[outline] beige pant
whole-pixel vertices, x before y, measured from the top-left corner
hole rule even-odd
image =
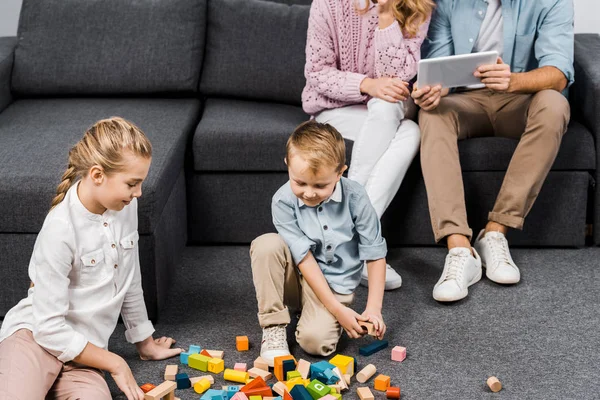
[[[21,329],[0,343],[0,400],[64,399],[99,400],[112,398],[106,382],[102,374],[99,370],[82,366],[72,362],[64,364],[36,343],[30,330]]]
[[[325,356],[334,352],[342,332],[342,328],[336,319],[324,306],[310,287],[299,274],[294,264],[288,247],[279,235],[270,233],[260,236],[253,241],[250,250],[253,278],[258,304],[258,318],[261,327],[265,327],[290,323],[290,313],[286,305],[296,309],[302,309],[296,332],[296,339],[300,346],[309,354]],[[343,295],[333,292],[337,299],[343,304],[347,306],[351,305],[355,294]]]
[[[566,131],[570,116],[570,107],[565,97],[553,90],[546,90],[533,94],[495,93],[487,88],[448,95],[441,100],[439,106],[433,111],[420,111],[419,121],[422,134],[421,151],[421,164],[427,191],[431,220],[436,242],[452,234],[461,234],[471,238],[473,232],[468,226],[457,140],[487,136],[493,136],[520,139],[512,158],[493,209],[488,216],[489,220],[517,229],[523,229],[524,220],[530,210],[557,155],[563,135]]]

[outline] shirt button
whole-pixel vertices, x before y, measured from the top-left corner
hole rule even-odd
[[[323,228],[324,230],[328,230],[328,226],[326,225],[324,225]]]
[[[114,266],[115,270],[118,266],[118,264],[115,264]]]
[[[112,244],[111,247],[114,248],[117,246],[114,244]]]
[[[329,260],[328,259],[327,264],[331,264],[332,262],[333,261]]]
[[[103,226],[106,227],[108,226],[108,223],[106,222],[104,222]]]
[[[318,209],[319,212],[322,212],[323,211],[323,207],[320,206]]]
[[[469,38],[469,42],[472,43],[473,43],[473,38]]]
[[[95,264],[95,260],[93,258],[91,261],[91,264]]]
[[[332,248],[332,246],[331,245],[327,245],[326,249],[329,250],[333,249]]]
[[[483,11],[481,10],[478,12],[480,16],[483,15]]]

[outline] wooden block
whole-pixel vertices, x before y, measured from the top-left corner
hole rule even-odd
[[[196,345],[190,345],[189,348],[188,353],[191,354],[199,354],[202,350],[202,348],[200,346]]]
[[[273,394],[271,388],[267,386],[263,387],[261,387],[244,391],[244,392],[248,397],[256,395],[263,396],[273,396]]]
[[[280,381],[284,381],[285,379],[286,374],[284,374],[283,363],[284,361],[289,360],[293,360],[295,366],[296,362],[295,358],[291,355],[287,355],[285,356],[275,357],[274,362],[274,373],[276,378]],[[294,369],[293,367],[292,370]]]
[[[306,388],[307,390],[314,399],[319,399],[330,393],[331,389],[326,385],[325,385],[321,382],[315,379],[316,380],[312,380]]]
[[[367,366],[360,371],[357,375],[357,381],[361,383],[364,383],[368,381],[376,372],[376,367],[372,364],[368,364]]]
[[[320,399],[321,400],[336,400],[336,397],[332,396],[334,395],[329,394],[325,396]]]
[[[208,370],[208,362],[212,359],[209,357],[205,356],[201,354],[191,354],[188,359],[188,366],[195,369],[205,372],[209,371]]]
[[[214,378],[210,375],[203,375],[205,376],[194,377],[190,378],[191,384],[193,385],[197,382],[203,379],[207,379],[210,383],[211,385],[214,384]]]
[[[286,388],[288,392],[291,392],[294,386],[299,385],[306,386],[305,384],[305,380],[301,378],[294,378],[287,381],[286,382]]]
[[[212,358],[208,363],[208,371],[213,373],[216,374],[223,372],[224,368],[224,360],[217,358]]]
[[[406,357],[406,347],[396,346],[392,349],[391,358],[394,361],[402,362]]]
[[[188,358],[190,354],[191,353],[186,352],[182,352],[181,354],[180,352],[180,363],[186,365],[188,364]]]
[[[230,399],[233,400],[248,400],[248,397],[242,392],[238,392]]]
[[[334,385],[328,385],[328,388],[329,386],[331,390],[330,393],[341,393],[342,389],[340,385],[336,384]]]
[[[224,379],[228,381],[231,381],[245,384],[249,377],[249,376],[247,372],[238,371],[231,369],[225,369],[224,375]]]
[[[262,397],[259,395],[255,395],[253,396],[249,396],[249,400],[262,400]]]
[[[177,385],[177,389],[186,389],[191,388],[191,381],[186,373],[179,373],[178,375],[177,373],[175,380]]]
[[[498,392],[502,389],[502,385],[500,381],[494,376],[488,378],[487,383],[488,386],[493,393]]]
[[[338,386],[340,386],[340,391],[337,392],[341,392],[341,390],[346,390],[348,389],[348,385],[345,380],[344,381],[343,375],[338,367],[336,367],[333,369],[333,373],[339,378],[339,381],[337,383]]]
[[[159,400],[164,398],[165,400],[169,399],[170,400],[174,400],[174,392],[177,386],[175,382],[171,381],[166,381],[161,384],[145,394],[144,399],[147,400]]]
[[[389,399],[399,399],[401,394],[400,387],[389,387],[386,391],[386,397]]]
[[[293,388],[290,392],[291,397],[292,396],[293,400],[313,400],[313,398],[311,395],[304,386],[300,385],[297,385],[293,387]]]
[[[343,378],[346,384],[349,385],[351,384],[351,375],[347,374],[343,375]]]
[[[247,364],[245,363],[235,363],[234,370],[239,371],[246,372],[247,370]]]
[[[200,354],[209,358],[212,358],[210,354],[209,352],[208,354],[208,351],[204,349],[204,350],[201,351]]]
[[[175,381],[175,378],[178,372],[178,365],[167,365],[165,369],[164,379],[167,380],[171,381]]]
[[[201,394],[205,392],[210,388],[211,384],[208,379],[204,378],[193,384],[193,388],[196,393]]]
[[[281,396],[284,396],[284,392],[285,394],[287,391],[286,385],[282,382],[277,382],[277,383],[273,385],[273,391],[274,391]]]
[[[382,374],[380,374],[375,378],[374,383],[374,389],[376,390],[385,392],[388,388],[390,385],[390,377]]]
[[[360,399],[361,400],[374,400],[374,396],[368,387],[361,387],[357,389],[357,393]]]
[[[223,359],[224,357],[224,352],[219,350],[206,350],[210,357],[213,358]]]
[[[143,392],[146,393],[150,391],[156,387],[156,386],[150,383],[146,383],[141,386],[140,387]]]
[[[247,336],[237,336],[236,339],[236,349],[239,351],[248,351],[249,349],[249,340]]]
[[[360,347],[359,350],[360,355],[364,356],[368,356],[381,350],[387,347],[388,345],[388,341],[386,340],[375,340],[370,344],[366,346]]]
[[[285,379],[289,381],[290,379],[299,378],[303,379],[302,375],[296,370],[292,371],[288,371]]]
[[[252,381],[245,385],[240,389],[242,392],[246,393],[251,390],[258,388],[261,388],[268,387],[265,381],[265,380],[260,377],[256,377],[256,378],[252,380]]]
[[[362,330],[367,334],[371,336],[377,336],[375,328],[373,323],[364,321],[358,321],[358,324],[364,329]]]
[[[342,374],[346,374],[353,375],[354,373],[354,358],[338,354],[329,361],[330,363],[339,368]]]
[[[255,367],[248,370],[248,375],[253,378],[260,377],[264,379],[265,381],[269,380],[272,376],[272,374],[268,371],[258,368]]]
[[[311,363],[303,359],[300,359],[297,364],[296,370],[300,373],[303,379],[307,379],[309,375]]]
[[[254,362],[253,367],[254,365],[254,368],[262,369],[263,370],[268,371],[269,369],[268,363],[261,357],[258,357]]]

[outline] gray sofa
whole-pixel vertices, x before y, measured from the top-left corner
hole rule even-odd
[[[94,121],[117,114],[136,122],[148,135],[154,146],[154,158],[139,207],[140,249],[145,296],[150,315],[155,317],[167,298],[172,274],[177,274],[181,251],[186,244],[248,243],[257,235],[273,230],[270,215],[270,197],[287,178],[283,157],[285,141],[295,126],[309,117],[300,109],[300,94],[303,87],[304,50],[310,0],[178,0],[81,2],[76,0],[23,0],[18,37],[0,39],[0,316],[24,296],[28,285],[27,268],[31,250],[67,161],[67,151]],[[586,238],[586,225],[600,226],[600,190],[595,186],[600,170],[596,168],[600,154],[600,36],[576,35],[576,83],[571,90],[573,117],[558,157],[523,232],[511,232],[511,243],[532,246],[581,246],[600,243],[600,228]],[[485,138],[459,143],[470,222],[475,228],[483,225],[517,142],[509,139]],[[383,221],[385,235],[391,245],[429,245],[433,243],[423,179],[416,159]]]

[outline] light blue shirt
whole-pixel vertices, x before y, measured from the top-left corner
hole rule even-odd
[[[574,80],[574,69],[573,65],[574,55],[574,9],[572,0],[502,0],[504,61],[511,66],[512,72],[527,72],[543,66],[554,66],[563,72],[570,85]],[[424,58],[431,58],[472,53],[488,6],[486,0],[436,0],[437,5],[432,17],[427,38],[424,42],[422,52]]]
[[[382,237],[380,222],[365,190],[360,184],[346,178],[342,177],[330,198],[316,207],[307,206],[293,193],[289,181],[277,191],[272,200],[272,210],[273,222],[279,234],[287,244],[296,265],[311,251],[331,288],[339,294],[352,294],[359,283],[363,261],[382,259],[387,255],[386,240]]]

